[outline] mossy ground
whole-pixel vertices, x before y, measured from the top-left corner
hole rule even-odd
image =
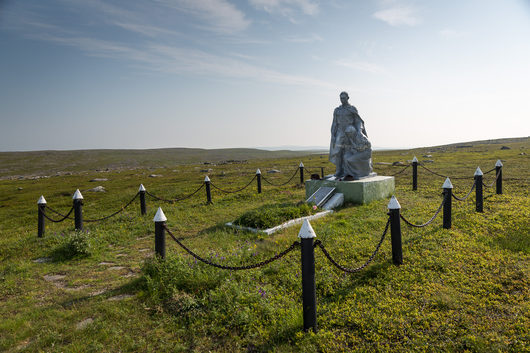
[[[358,274],[344,274],[332,266],[317,248],[316,253],[316,273],[319,333],[302,332],[301,284],[299,251],[293,251],[284,258],[260,269],[234,272],[219,270],[196,262],[168,238],[166,262],[153,260],[153,217],[157,207],[162,206],[168,219],[167,226],[191,249],[215,262],[237,265],[260,261],[288,247],[297,237],[298,226],[268,236],[226,229],[223,224],[265,204],[295,202],[304,199],[304,189],[295,183],[282,187],[263,186],[263,194],[257,194],[254,185],[239,194],[223,194],[212,190],[214,203],[206,206],[204,192],[177,204],[165,204],[148,198],[148,216],[141,217],[137,201],[119,215],[102,223],[85,223],[91,245],[89,254],[57,256],[72,237],[73,221],[54,224],[48,222],[44,239],[37,238],[37,199],[44,194],[50,206],[61,211],[70,209],[72,192],[79,187],[82,191],[96,186],[88,180],[104,176],[107,193],[85,193],[84,217],[95,218],[114,212],[131,199],[142,182],[151,193],[165,197],[181,197],[195,190],[205,178],[198,163],[159,168],[98,172],[90,171],[36,180],[1,180],[0,190],[0,351],[183,351],[255,352],[422,351],[518,352],[530,351],[529,272],[529,141],[507,144],[511,150],[501,150],[498,144],[476,144],[471,147],[374,152],[374,162],[406,161],[415,156],[436,161],[427,167],[447,175],[472,177],[477,166],[489,171],[499,157],[504,163],[504,195],[496,195],[487,188],[483,214],[474,212],[474,196],[464,203],[453,201],[453,229],[443,231],[440,217],[428,228],[412,229],[402,224],[404,265],[392,265],[390,240],[386,239],[372,265]],[[352,268],[364,262],[377,244],[387,219],[386,199],[362,206],[348,206],[312,224],[318,238],[341,264]],[[441,186],[444,180],[419,168],[419,190],[411,191],[411,169],[396,177],[396,194],[405,217],[419,224],[430,218],[441,202]],[[256,169],[280,169],[282,174],[268,177],[279,183],[293,173],[301,158],[272,160],[254,159],[245,164],[211,166],[210,179],[226,189],[236,189],[252,178]],[[307,169],[323,165],[329,173],[333,169],[324,155],[303,157]],[[469,190],[473,180],[453,180],[454,192],[461,197]],[[400,168],[376,165],[374,170],[382,175],[396,173]],[[494,176],[488,173],[484,181],[489,184]],[[150,174],[163,176],[149,179]]]

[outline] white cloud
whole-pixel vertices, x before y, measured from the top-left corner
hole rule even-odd
[[[246,18],[244,13],[239,10],[232,4],[225,0],[159,0],[157,1],[169,7],[189,14],[202,20],[200,27],[214,31],[226,33],[233,33],[243,31],[250,25],[251,21]]]
[[[376,64],[368,62],[355,61],[347,60],[337,60],[333,63],[336,65],[352,69],[376,74],[380,74],[385,73],[386,70],[382,67]]]
[[[392,26],[400,26],[404,25],[409,26],[413,26],[418,25],[421,21],[417,9],[411,6],[398,5],[389,8],[378,11],[373,14],[374,17]]]
[[[293,17],[297,12],[301,12],[307,15],[315,15],[318,13],[319,9],[318,3],[312,0],[250,0],[250,2],[254,7],[272,14],[280,14],[287,17]]]

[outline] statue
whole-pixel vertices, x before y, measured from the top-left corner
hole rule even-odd
[[[356,180],[377,175],[373,173],[371,157],[371,144],[368,139],[363,120],[360,117],[356,108],[348,103],[349,96],[347,92],[340,92],[340,98],[342,105],[338,107],[334,110],[332,127],[331,128],[331,139],[329,156],[329,160],[336,165],[336,171],[334,175],[334,179],[347,181],[352,180]]]

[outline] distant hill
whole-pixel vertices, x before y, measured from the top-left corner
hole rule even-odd
[[[58,173],[103,170],[107,169],[111,170],[145,168],[159,168],[175,166],[179,164],[242,163],[250,159],[267,159],[300,157],[315,154],[327,154],[327,150],[322,150],[317,147],[313,150],[268,150],[253,148],[208,149],[190,148],[138,149],[112,149],[57,151],[0,152],[0,178],[11,177],[21,175],[50,175]],[[480,145],[500,145],[504,144],[519,145],[530,145],[530,136],[520,138],[508,138],[457,143],[447,145],[406,149],[412,151],[437,151],[441,150],[448,151]]]

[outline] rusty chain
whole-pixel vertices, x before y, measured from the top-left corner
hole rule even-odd
[[[164,228],[173,240],[180,246],[188,253],[196,259],[206,264],[217,268],[229,270],[246,270],[261,267],[268,264],[281,258],[296,248],[301,243],[295,240],[288,248],[272,257],[266,260],[257,263],[244,266],[227,266],[214,263],[203,258],[196,254],[179,241],[164,224]]]
[[[372,262],[380,248],[387,233],[390,225],[390,216],[387,222],[383,233],[380,240],[371,256],[369,258],[364,264],[356,268],[350,269],[343,266],[339,264],[333,259],[320,240],[316,240],[314,244],[315,248],[317,245],[322,251],[328,260],[336,267],[341,270],[345,272],[352,273],[358,272],[362,270],[366,267]]]
[[[499,177],[500,173],[500,171],[497,173],[496,174],[495,178],[492,183],[488,185],[483,182],[483,185],[487,188],[493,187],[493,186],[496,182]]]
[[[294,173],[288,181],[282,184],[275,184],[271,182],[266,178],[262,174],[262,179],[269,184],[273,186],[283,186],[289,183],[295,177],[299,170],[299,167],[297,167]]]
[[[425,223],[421,224],[414,224],[408,220],[400,213],[400,218],[408,225],[412,227],[421,228],[427,226],[433,222],[434,220],[438,215],[442,209],[444,204],[445,204],[445,197],[444,197],[439,207],[435,213],[432,218]]]
[[[254,176],[250,181],[250,182],[243,187],[239,189],[233,191],[225,190],[217,186],[212,182],[210,180],[210,184],[216,189],[217,189],[222,192],[227,193],[236,193],[242,191],[251,185],[254,180],[255,180],[257,176],[255,174]]]

